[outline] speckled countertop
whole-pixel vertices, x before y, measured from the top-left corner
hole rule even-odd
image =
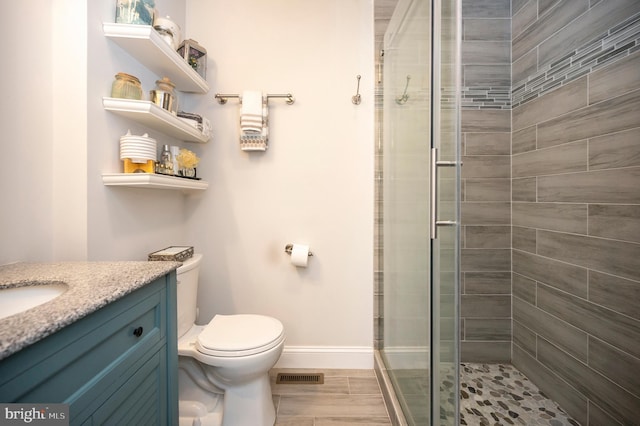
[[[32,283],[63,282],[69,287],[64,293],[50,301],[23,312],[0,319],[0,360],[30,345],[143,286],[179,267],[182,263],[167,261],[120,261],[116,262],[72,262],[50,263],[18,263],[0,266],[0,288],[28,285]]]

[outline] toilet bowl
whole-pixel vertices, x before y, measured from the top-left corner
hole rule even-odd
[[[198,272],[202,255],[196,254],[178,269],[178,341],[181,424],[189,422],[183,419],[190,418],[189,423],[210,426],[272,426],[275,421],[275,414],[268,374],[281,355],[285,339],[284,329],[280,321],[269,316],[248,314],[230,315],[217,315],[206,325],[195,325]],[[200,407],[199,415],[188,407]],[[202,407],[209,407],[203,412]]]

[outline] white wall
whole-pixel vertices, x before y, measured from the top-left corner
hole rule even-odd
[[[247,0],[229,1],[187,0],[187,36],[195,39],[209,50],[208,79],[212,93],[192,106],[213,121],[214,139],[201,150],[203,158],[199,171],[210,183],[210,189],[189,203],[188,226],[195,249],[205,254],[200,296],[200,322],[206,322],[216,313],[253,312],[275,316],[285,324],[288,339],[281,365],[364,367],[372,365],[373,259],[373,8],[371,0],[339,0],[308,2]],[[261,90],[268,93],[292,93],[297,101],[290,106],[280,99],[270,100],[270,147],[266,153],[244,153],[238,148],[238,100],[231,100],[225,106],[213,101],[214,93],[240,93],[244,90]],[[309,243],[314,254],[307,269],[295,269],[284,252],[286,243]],[[361,77],[362,104],[352,105],[358,73]]]
[[[51,38],[52,70],[52,102],[49,107],[52,112],[52,130],[49,136],[52,146],[51,159],[51,175],[46,180],[51,182],[52,192],[52,260],[80,260],[87,259],[87,177],[88,173],[86,162],[88,148],[87,137],[87,21],[87,5],[83,0],[54,0],[52,11],[52,30],[44,37]]]
[[[0,35],[5,45],[0,82],[0,128],[2,132],[0,139],[0,194],[2,198],[0,212],[0,265],[25,259],[36,260],[50,260],[52,253],[52,189],[51,185],[52,163],[51,133],[52,129],[52,51],[47,42],[52,31],[51,6],[47,1],[35,7],[31,2],[1,2],[0,7]]]

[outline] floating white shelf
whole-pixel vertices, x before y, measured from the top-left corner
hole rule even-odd
[[[168,76],[179,91],[188,92],[207,93],[209,89],[208,83],[192,68],[188,65],[186,61],[166,43],[152,26],[146,25],[123,24],[115,23],[103,23],[103,29],[105,36],[111,39],[138,61],[159,76]]]
[[[205,190],[208,188],[208,182],[202,180],[198,180],[154,174],[140,173],[104,173],[102,176],[104,185],[109,186],[118,186],[140,188],[138,187],[157,189],[163,189],[180,190],[188,192],[190,191]]]
[[[152,128],[168,135],[184,141],[204,143],[208,142],[209,138],[196,128],[164,109],[149,101],[104,97],[103,100],[103,105],[105,109],[112,112],[143,124],[148,127]]]

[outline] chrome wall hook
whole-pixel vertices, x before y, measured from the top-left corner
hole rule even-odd
[[[400,96],[396,98],[396,103],[400,105],[404,104],[408,101],[409,97],[408,93],[407,93],[409,82],[411,78],[411,76],[407,74],[406,80],[406,84],[404,89],[404,93]]]
[[[361,102],[361,96],[359,93],[359,87],[360,83],[361,75],[357,75],[357,91],[356,95],[352,96],[352,103],[356,105],[359,105]]]

